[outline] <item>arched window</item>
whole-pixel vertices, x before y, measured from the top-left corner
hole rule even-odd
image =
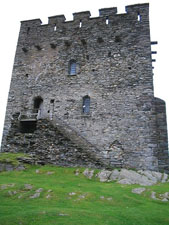
[[[69,75],[76,75],[76,69],[77,65],[75,60],[70,60],[69,65]]]
[[[84,96],[83,99],[83,113],[89,113],[90,111],[90,97],[88,96]]]

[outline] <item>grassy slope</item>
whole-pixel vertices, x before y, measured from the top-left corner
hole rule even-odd
[[[147,187],[147,191],[141,195],[131,193],[132,187],[138,187],[138,185],[121,185],[114,182],[108,183],[101,183],[96,179],[88,180],[82,173],[78,176],[74,175],[75,168],[62,168],[51,166],[37,167],[39,166],[34,166],[24,171],[4,172],[0,173],[0,186],[3,184],[10,184],[14,183],[15,187],[9,187],[3,190],[0,188],[0,225],[13,225],[17,224],[28,225],[51,225],[55,224],[60,225],[139,225],[169,225],[169,203],[151,199],[150,194],[152,190],[158,193],[164,193],[169,191],[169,184],[161,184],[151,187]],[[28,198],[39,188],[43,188],[44,189],[39,198],[33,199]],[[24,184],[33,184],[33,189],[29,191],[24,189]],[[10,196],[8,190],[17,191],[17,194]],[[52,171],[55,173],[48,176],[47,171]],[[75,191],[76,195],[72,196],[68,194]],[[46,197],[49,193],[52,197],[48,199]],[[36,173],[36,169],[39,169],[40,173]],[[18,199],[18,198],[22,193],[22,198]],[[100,196],[104,196],[104,199],[100,199]],[[47,192],[50,188],[52,192]],[[112,198],[112,200],[107,200],[107,198]],[[79,169],[82,171],[85,169]]]

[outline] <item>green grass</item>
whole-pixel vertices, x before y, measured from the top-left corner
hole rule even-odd
[[[121,185],[114,182],[106,183],[101,183],[95,178],[89,180],[82,174],[83,168],[78,169],[82,172],[77,177],[75,174],[75,168],[63,168],[51,166],[33,166],[23,171],[4,172],[0,173],[0,225],[104,225],[169,225],[169,203],[151,199],[150,196],[152,190],[160,194],[169,191],[169,184],[160,184],[146,188],[146,192],[141,195],[131,193],[131,190],[139,185]],[[35,199],[30,199],[30,196],[33,195],[38,188],[43,188],[40,197]],[[26,190],[23,184],[32,184],[32,190]],[[16,191],[17,193],[11,196],[9,195],[9,191]],[[4,184],[8,185],[5,190],[1,188]],[[53,171],[54,173],[50,175],[47,174],[48,171]],[[75,191],[75,195],[70,195],[68,194]],[[50,194],[51,198],[47,198],[45,197]],[[35,173],[38,168],[39,173]],[[104,195],[104,199],[99,198]],[[22,196],[21,199],[17,197]],[[14,186],[9,184],[15,184]],[[47,190],[53,190],[50,192]]]
[[[17,159],[19,157],[27,157],[29,156],[23,153],[0,153],[0,162],[3,163],[9,163],[15,166],[18,166],[19,164],[19,163]]]

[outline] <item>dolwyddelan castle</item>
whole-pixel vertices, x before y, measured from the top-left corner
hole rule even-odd
[[[22,21],[16,52],[8,101],[2,143],[1,152],[25,152],[37,157],[38,163],[51,163],[63,166],[115,167],[140,168],[154,170],[168,170],[168,147],[165,102],[159,98],[155,98],[153,88],[152,56],[151,45],[156,43],[150,41],[149,16],[149,4],[144,4],[126,6],[126,13],[117,15],[117,8],[107,8],[99,10],[99,17],[92,18],[89,11],[82,12],[73,14],[73,21],[65,21],[65,15],[49,17],[48,24],[42,25],[40,19]]]

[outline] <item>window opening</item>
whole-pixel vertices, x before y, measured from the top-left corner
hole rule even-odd
[[[137,16],[137,21],[141,22],[139,21],[141,21],[141,16],[139,12]]]
[[[119,36],[115,36],[115,42],[121,42],[121,37]]]
[[[81,29],[82,25],[82,21],[80,20],[79,26]]]
[[[102,37],[98,37],[97,42],[99,43],[103,43],[104,41]]]
[[[29,34],[30,28],[29,26],[27,29],[27,34]]]
[[[20,121],[20,132],[23,133],[33,133],[36,129],[36,121]]]
[[[56,44],[52,43],[50,45],[52,49],[55,49],[56,48]]]
[[[56,31],[57,30],[56,23],[54,26],[54,31]]]
[[[109,23],[109,19],[110,18],[106,17],[106,22],[107,26]]]
[[[76,61],[72,60],[71,59],[69,66],[69,75],[76,75]]]
[[[83,99],[83,113],[89,113],[90,111],[90,97],[88,96],[84,96]]]
[[[34,113],[37,113],[37,117],[38,119],[41,118],[42,114],[43,103],[43,99],[40,97],[36,97],[34,100]]]

